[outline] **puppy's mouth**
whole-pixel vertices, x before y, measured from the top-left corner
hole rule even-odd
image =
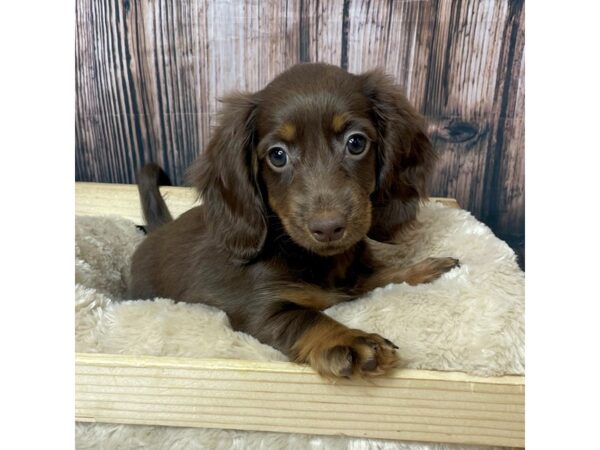
[[[302,247],[321,256],[333,256],[343,253],[347,251],[365,237],[368,231],[368,225],[340,219],[329,215],[325,215],[316,219],[313,217],[300,224],[284,221],[284,226],[292,240]]]
[[[357,239],[352,241],[346,240],[340,242],[330,243],[315,243],[310,246],[305,246],[309,250],[321,256],[334,256],[343,253],[347,251],[357,243],[361,239]]]

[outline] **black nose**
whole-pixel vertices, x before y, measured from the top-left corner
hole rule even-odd
[[[313,236],[317,241],[324,242],[337,241],[343,237],[346,226],[344,218],[338,214],[322,214],[313,217],[308,223],[308,227]]]

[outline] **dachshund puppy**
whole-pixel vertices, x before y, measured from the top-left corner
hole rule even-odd
[[[320,312],[340,302],[351,300],[377,287],[392,283],[418,284],[430,281],[459,264],[454,258],[430,258],[411,267],[392,267],[386,260],[396,246],[384,244],[415,217],[420,200],[426,197],[426,182],[434,161],[434,153],[424,130],[424,122],[388,77],[377,71],[354,75],[326,64],[298,64],[280,75],[262,90],[253,94],[236,94],[225,99],[220,123],[206,148],[187,173],[204,202],[173,221],[158,190],[159,178],[164,175],[157,165],[146,166],[140,173],[139,188],[149,233],[135,253],[132,260],[130,298],[167,297],[178,301],[207,303],[226,312],[233,328],[247,333],[285,353],[293,361],[310,364],[318,373],[329,377],[374,376],[398,364],[395,345],[383,337],[346,327]]]

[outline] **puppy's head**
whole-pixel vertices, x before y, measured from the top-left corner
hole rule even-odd
[[[344,252],[368,235],[379,240],[388,240],[401,224],[413,218],[416,213],[419,198],[425,196],[426,179],[434,159],[430,143],[424,133],[422,120],[389,78],[377,71],[355,76],[333,66],[318,64],[302,64],[294,67],[277,77],[263,90],[254,94],[240,94],[227,98],[220,123],[207,148],[191,169],[192,180],[199,189],[207,206],[212,231],[228,250],[242,260],[251,259],[261,250],[267,235],[267,215],[273,213],[279,218],[287,234],[299,245],[319,255],[328,256]]]

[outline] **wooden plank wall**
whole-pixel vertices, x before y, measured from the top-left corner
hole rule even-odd
[[[524,264],[524,1],[520,0],[425,0],[419,1],[387,0],[76,0],[76,180],[133,184],[138,167],[149,161],[156,161],[165,167],[175,184],[184,184],[184,170],[206,144],[219,106],[218,98],[230,90],[258,90],[280,72],[297,62],[318,61],[339,65],[354,73],[380,66],[395,77],[413,103],[430,119],[430,133],[441,159],[431,185],[432,195],[453,197],[513,246]]]

